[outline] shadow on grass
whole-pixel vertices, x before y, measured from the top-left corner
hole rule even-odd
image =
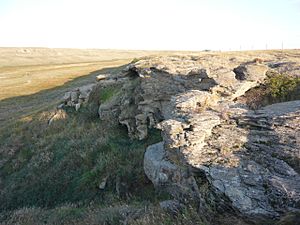
[[[97,75],[101,73],[116,73],[122,70],[126,65],[118,67],[112,67],[94,71],[86,75],[81,76],[74,79],[63,84],[63,85],[41,91],[34,94],[9,98],[0,101],[0,127],[4,126],[11,121],[17,120],[23,117],[44,109],[53,108],[59,101],[62,97],[65,92],[77,86],[82,86],[86,84],[94,82]]]
[[[103,205],[120,204],[124,202],[142,202],[157,201],[153,186],[145,176],[143,168],[143,157],[146,147],[162,140],[159,131],[154,130],[150,132],[149,137],[145,141],[129,140],[126,127],[117,124],[100,121],[95,110],[90,110],[86,107],[77,112],[72,108],[62,112],[60,119],[56,120],[49,126],[47,120],[62,95],[69,89],[93,82],[98,73],[118,73],[124,66],[112,68],[102,69],[81,77],[77,78],[58,87],[42,91],[33,95],[10,98],[0,102],[1,114],[5,110],[4,106],[11,110],[4,118],[5,126],[0,129],[0,203],[0,211],[13,210],[25,207],[55,207],[59,205],[71,203],[82,205],[87,205],[91,202]],[[106,190],[100,190],[99,186],[103,179],[107,179]],[[31,115],[24,119],[25,115]]]

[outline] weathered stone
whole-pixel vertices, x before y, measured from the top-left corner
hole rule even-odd
[[[71,92],[67,92],[64,94],[63,101],[65,101],[65,102],[70,100],[71,98]]]
[[[246,107],[234,105],[232,100],[242,95],[251,88],[259,84],[265,78],[266,66],[240,62],[236,60],[227,63],[213,56],[208,59],[176,56],[178,57],[158,57],[140,61],[136,64],[132,64],[121,74],[111,79],[106,79],[103,75],[98,85],[105,87],[118,84],[123,84],[122,92],[123,96],[100,104],[99,115],[102,120],[115,120],[127,126],[129,135],[134,138],[143,139],[148,136],[148,128],[153,127],[161,128],[164,142],[148,147],[144,160],[145,173],[157,188],[166,190],[179,201],[195,200],[205,209],[207,200],[201,197],[203,191],[202,182],[210,187],[207,191],[210,195],[217,196],[215,201],[225,203],[217,208],[224,208],[231,207],[242,215],[255,221],[258,218],[274,218],[299,207],[299,128],[298,103],[271,106],[257,111],[248,111]],[[66,93],[63,99],[63,104],[78,108],[87,101],[93,88],[85,87]],[[127,193],[127,185],[119,179],[116,183],[116,190],[119,195]],[[201,183],[197,183],[195,177],[201,173]],[[162,207],[169,208],[169,202],[161,202]],[[99,184],[100,190],[107,185],[104,181]],[[194,172],[189,172],[191,166]]]
[[[106,178],[103,178],[98,187],[99,187],[100,190],[104,190],[106,188],[108,177],[104,177]]]
[[[264,65],[258,64],[254,64],[254,63],[252,64],[244,64],[234,69],[235,75],[236,73],[235,78],[239,80],[257,81],[258,80],[264,79],[264,76],[261,75],[265,75],[268,69],[268,67]]]
[[[63,100],[63,103],[61,103],[65,106],[74,107],[77,112],[81,106],[88,101],[90,93],[92,92],[95,86],[95,84],[89,84],[75,89],[71,91],[66,92],[62,100]],[[63,107],[62,105],[61,108]]]
[[[174,173],[178,168],[173,164],[166,160],[165,150],[164,149],[163,142],[162,142],[155,144],[148,147],[145,154],[144,159],[144,169],[145,173],[155,186],[160,186],[165,184],[166,183],[171,181],[171,177],[168,175]]]
[[[155,127],[162,130],[163,142],[152,145],[147,148],[144,158],[144,167],[145,173],[155,187],[168,192],[179,202],[189,200],[197,204],[205,211],[205,207],[209,207],[210,201],[215,201],[220,211],[227,211],[229,208],[243,217],[255,222],[262,219],[277,218],[292,209],[299,209],[300,190],[299,171],[300,127],[300,101],[272,105],[256,111],[249,110],[246,105],[236,104],[232,101],[252,88],[262,83],[266,76],[267,68],[264,64],[242,62],[237,59],[225,61],[223,58],[211,54],[207,58],[184,56],[155,57],[140,60],[136,63],[131,64],[119,75],[122,79],[128,78],[123,84],[120,97],[116,100],[101,104],[99,108],[100,119],[110,118],[113,114],[115,120],[127,127],[129,136],[133,138],[143,139],[147,137],[149,127]],[[213,200],[201,196],[214,196]],[[104,84],[107,80],[99,82]]]
[[[96,80],[99,81],[107,79],[109,76],[110,75],[104,74],[100,74],[96,76]]]
[[[78,104],[75,104],[75,109],[77,112],[80,108],[81,104],[80,103],[76,103]]]
[[[184,207],[185,206],[176,200],[166,200],[159,203],[159,204],[162,209],[169,213],[173,215],[176,215],[182,211]]]

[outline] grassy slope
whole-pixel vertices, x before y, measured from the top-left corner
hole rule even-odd
[[[97,117],[97,107],[91,106],[83,109],[79,112],[69,111],[48,127],[47,122],[53,113],[54,108],[60,98],[66,90],[91,82],[98,73],[117,72],[121,70],[123,65],[130,61],[129,57],[124,59],[92,62],[86,52],[72,59],[68,58],[75,52],[70,50],[66,55],[57,58],[48,56],[37,60],[38,54],[30,61],[27,57],[15,58],[13,54],[6,58],[12,60],[9,68],[2,60],[0,69],[1,89],[0,111],[0,224],[94,224],[118,224],[125,219],[119,212],[125,212],[134,218],[135,214],[145,210],[148,212],[130,223],[137,224],[201,224],[199,217],[192,209],[184,212],[178,217],[174,218],[164,213],[157,207],[158,201],[169,197],[155,192],[151,184],[145,177],[142,166],[144,151],[147,145],[160,141],[159,133],[153,131],[148,140],[142,141],[129,140],[123,127],[116,125],[103,123]],[[98,187],[104,177],[108,177],[107,189],[102,192]],[[100,100],[109,100],[112,94],[111,90],[105,90]],[[29,78],[34,85],[25,84]],[[256,53],[249,53],[251,59]],[[235,52],[229,54],[235,57]],[[32,65],[35,61],[39,65]]]
[[[93,81],[98,73],[119,72],[129,60],[125,59],[90,63],[55,65],[39,65],[7,67],[0,67],[7,78],[1,85],[1,89],[6,91],[1,92],[0,115],[0,224],[118,224],[126,218],[121,216],[120,211],[135,212],[147,208],[147,213],[134,223],[139,224],[156,224],[163,220],[165,224],[174,224],[174,219],[160,211],[157,207],[158,201],[165,198],[163,194],[157,194],[143,173],[143,155],[146,147],[161,140],[159,132],[154,130],[146,141],[129,140],[125,128],[115,124],[106,124],[97,118],[97,106],[91,105],[76,112],[69,110],[65,113],[61,113],[60,118],[48,126],[47,122],[53,114],[55,106],[65,91],[76,86],[80,86]],[[110,90],[103,90],[99,97],[101,101],[109,101],[114,93]],[[30,86],[21,83],[25,79],[23,75],[26,71],[30,71],[27,79],[31,79],[34,85]],[[99,183],[107,177],[107,185],[104,191],[99,189]],[[185,218],[181,217],[182,223],[186,223]]]

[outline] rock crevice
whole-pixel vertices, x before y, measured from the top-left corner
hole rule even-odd
[[[207,64],[201,61],[171,57],[144,59],[129,66],[130,70],[136,71],[139,75],[140,82],[135,100],[137,108],[136,114],[131,118],[133,126],[128,126],[132,134],[137,133],[140,139],[145,138],[147,127],[155,127],[162,130],[163,142],[149,147],[146,151],[144,161],[145,173],[157,188],[162,186],[178,200],[194,198],[201,202],[202,207],[206,207],[208,200],[203,197],[201,183],[197,182],[197,173],[204,174],[205,183],[209,184],[209,191],[227,206],[240,213],[243,217],[253,221],[264,219],[276,218],[292,209],[299,210],[300,183],[299,172],[299,129],[300,107],[299,102],[290,102],[269,106],[257,111],[249,110],[247,106],[233,101],[250,89],[262,83],[265,78],[268,67],[262,64],[252,63],[231,64],[226,67],[215,67],[214,62]]]
[[[289,102],[271,105],[255,111],[251,110],[244,104],[236,103],[235,99],[243,95],[250,89],[262,83],[269,68],[261,62],[239,62],[235,60],[224,61],[221,57],[212,55],[204,59],[199,57],[187,56],[154,57],[143,59],[129,65],[112,80],[100,80],[98,85],[113,85],[117,82],[122,86],[115,97],[106,102],[101,103],[99,109],[100,120],[114,120],[127,127],[128,133],[131,138],[146,139],[149,128],[156,128],[161,130],[163,141],[147,148],[144,158],[144,169],[147,176],[157,188],[166,190],[180,203],[192,202],[198,205],[199,211],[203,212],[210,207],[211,202],[215,202],[219,211],[230,209],[244,218],[255,222],[279,217],[287,212],[300,210],[300,125],[300,101]],[[209,196],[214,196],[211,200]]]

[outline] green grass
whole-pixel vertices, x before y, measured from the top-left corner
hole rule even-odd
[[[270,71],[267,73],[267,77],[264,84],[250,90],[246,93],[244,97],[245,103],[249,105],[253,109],[257,109],[264,106],[276,103],[283,102],[287,101],[300,100],[300,77],[291,76],[287,74],[282,74],[275,72]]]
[[[85,224],[94,225],[112,225],[116,224],[149,225],[204,225],[195,209],[187,208],[176,216],[168,214],[157,207],[135,207],[123,205],[114,205],[104,208],[94,204],[87,206],[77,206],[73,204],[67,204],[69,205],[60,206],[52,209],[30,208],[25,208],[11,212],[2,216],[5,218],[5,222],[1,224],[1,216],[0,219],[0,225],[13,225],[17,224],[28,225],[40,225],[44,224],[59,225],[87,225]]]
[[[47,126],[46,119],[39,119],[40,115],[34,116],[31,122],[18,122],[8,129],[11,134],[1,132],[0,139],[2,144],[1,149],[1,157],[7,159],[1,169],[0,175],[3,179],[4,186],[3,191],[0,195],[0,199],[4,204],[0,205],[0,209],[14,209],[33,206],[44,207],[52,207],[64,203],[97,200],[101,201],[103,197],[98,185],[103,178],[109,176],[109,185],[108,190],[114,193],[116,177],[120,177],[121,181],[125,182],[134,198],[145,198],[139,192],[139,188],[149,184],[144,175],[142,164],[144,151],[147,146],[160,141],[159,131],[153,131],[149,138],[144,141],[130,140],[127,135],[126,128],[118,126],[112,127],[96,118],[92,120],[90,115],[83,115],[79,113],[71,112],[66,120],[56,121],[51,126]],[[13,154],[9,153],[9,149],[16,149]]]
[[[112,126],[98,119],[93,110],[78,112],[68,109],[66,119],[54,121],[50,126],[46,125],[50,112],[40,112],[28,118],[24,118],[2,129],[0,134],[1,148],[1,158],[6,160],[1,166],[0,174],[2,181],[2,191],[0,195],[0,225],[21,224],[91,224],[119,224],[126,219],[122,212],[128,210],[133,213],[140,212],[138,217],[132,216],[130,224],[200,224],[200,218],[194,210],[190,209],[175,217],[166,213],[159,209],[158,202],[165,199],[170,199],[169,195],[155,191],[152,184],[145,176],[143,168],[143,158],[146,147],[151,144],[161,141],[160,131],[150,130],[148,139],[141,141],[128,139],[127,128],[117,125]],[[104,177],[108,177],[107,185],[105,190],[101,190],[97,187]],[[118,193],[116,189],[117,179],[121,182],[123,189]]]
[[[159,201],[172,198],[167,193],[155,190],[151,182],[146,178],[143,167],[143,158],[146,147],[162,140],[160,131],[153,129],[149,131],[148,139],[141,141],[128,138],[126,127],[117,124],[112,121],[101,121],[98,117],[98,106],[97,98],[102,103],[109,103],[122,90],[117,85],[99,89],[94,95],[91,102],[77,112],[73,109],[69,108],[61,112],[64,116],[48,125],[48,121],[54,113],[50,110],[43,110],[17,120],[0,128],[0,156],[1,160],[0,167],[1,186],[0,199],[0,225],[24,224],[36,224],[122,224],[126,220],[130,220],[130,224],[200,224],[201,219],[194,209],[190,209],[175,217],[161,210],[158,205]],[[133,90],[138,81],[134,81],[126,90],[128,94],[133,94]],[[105,177],[108,181],[104,190],[99,190],[99,185]],[[130,212],[128,216],[124,216],[124,210]],[[130,217],[131,213],[139,215]]]
[[[300,99],[300,77],[293,77],[288,75],[276,73],[270,73],[266,82],[267,90],[273,98],[278,99],[281,101]]]
[[[99,95],[100,101],[101,103],[105,103],[107,102],[120,91],[120,87],[118,86],[114,87],[116,86],[107,86],[109,87],[102,88]]]

